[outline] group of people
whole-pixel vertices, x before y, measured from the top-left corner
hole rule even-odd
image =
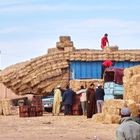
[[[92,118],[93,114],[97,113],[101,113],[102,111],[103,104],[104,100],[104,96],[105,94],[101,84],[97,84],[99,85],[95,88],[95,86],[92,82],[88,88],[85,88],[82,84],[79,90],[75,93],[71,88],[70,90],[69,84],[66,88],[62,94],[61,86],[57,86],[54,90],[54,98],[52,114],[55,115],[59,115],[61,106],[62,104],[64,107],[64,115],[70,115],[72,114],[72,110],[73,98],[75,94],[80,95],[80,102],[82,110],[83,115],[86,115],[88,119],[89,118]]]
[[[71,114],[71,110],[73,99],[74,91],[71,89],[70,88],[68,84],[66,88],[66,89],[62,94],[62,91],[60,85],[58,85],[54,90],[54,96],[53,107],[52,114],[55,115],[59,115],[61,106],[63,103],[64,107],[64,115],[69,115]]]
[[[93,83],[86,89],[85,90],[83,86],[81,86],[81,89],[75,93],[80,94],[81,94],[80,100],[83,113],[83,115],[87,115],[87,118],[92,118],[93,114],[97,113],[101,113],[102,111],[103,104],[104,100],[104,96],[105,94],[101,84],[98,84],[98,85],[95,90],[95,86]]]

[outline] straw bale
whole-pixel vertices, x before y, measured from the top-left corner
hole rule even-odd
[[[125,54],[124,53],[120,53],[120,58],[122,61],[126,59],[125,56]]]
[[[11,104],[11,100],[7,99],[3,99],[5,100],[2,100],[2,103],[3,115],[8,116],[6,115],[11,115],[11,109],[10,109],[12,102]]]
[[[124,100],[118,99],[111,99],[104,101],[104,107],[109,107],[118,108],[122,108],[122,107],[124,104]]]
[[[103,80],[99,79],[87,79],[83,80],[70,80],[70,87],[75,91],[79,90],[81,85],[82,85],[86,88],[88,88],[91,83],[94,83],[95,84],[95,88],[96,87],[98,83],[103,84]]]
[[[121,116],[117,115],[112,115],[112,122],[113,124],[116,123],[118,124],[120,122]]]
[[[11,106],[10,111],[10,115],[18,115],[19,113],[19,106]]]
[[[121,118],[119,115],[115,115],[105,114],[104,121],[103,123],[107,124],[118,123],[119,123],[119,122]]]
[[[114,60],[114,55],[112,54],[113,55],[109,55],[108,58],[110,60]]]
[[[131,114],[132,116],[136,116],[137,115],[138,107],[139,107],[134,100],[120,100],[116,99],[118,100],[114,99],[115,100],[112,99],[110,100],[105,101],[103,108],[103,113],[106,114],[113,115],[111,114],[115,115],[119,115],[121,107],[122,108],[123,108],[125,103],[127,103],[128,108],[131,110]]]
[[[117,51],[118,51],[118,46],[108,46],[110,47],[106,46],[104,49],[104,51],[110,52]]]
[[[125,59],[128,60],[130,60],[131,55],[129,54],[131,53],[125,53],[124,56],[125,54]]]
[[[134,75],[132,79],[132,82],[135,83],[140,82],[140,74],[136,74],[138,75]]]
[[[67,42],[71,41],[71,37],[69,36],[60,36],[59,38],[60,42],[63,42],[61,43],[66,42],[69,41]]]
[[[91,55],[93,54],[87,54],[87,61],[92,61],[93,56]]]
[[[134,116],[136,116],[137,115],[138,107],[135,101],[133,100],[127,100],[126,102],[128,106],[128,107],[131,111],[131,115]]]
[[[67,52],[71,51],[74,51],[75,50],[73,46],[73,43],[71,47],[66,47],[65,46],[64,51],[69,51]]]
[[[139,103],[140,101],[140,97],[139,90],[138,90],[140,86],[140,66],[136,66],[134,67],[125,69],[124,72],[124,79],[123,77],[124,84],[124,99],[132,99],[137,103]]]
[[[2,107],[2,101],[0,99],[0,114],[1,116],[3,112]]]
[[[86,61],[86,57],[87,57],[86,53],[82,53],[81,56],[81,61]]]
[[[94,119],[92,120],[96,123],[99,123],[110,124],[115,123],[119,123],[119,122],[121,118],[119,115],[114,115],[116,114],[111,115],[111,114],[97,113],[99,114],[94,114],[92,119]]]
[[[103,123],[104,122],[105,114],[101,113],[96,113],[98,114],[94,114],[92,118],[95,123]]]
[[[70,58],[70,53],[66,52],[64,52],[64,58],[67,60],[71,59]]]
[[[58,42],[57,41],[56,46],[58,49],[62,49],[65,50],[65,48],[73,48],[73,42],[71,41],[65,41],[63,42]]]
[[[119,115],[120,111],[120,109],[118,108],[113,107],[111,106],[112,107],[107,107],[103,106],[103,113],[106,114],[111,114],[109,115],[114,114]]]
[[[135,105],[138,107],[136,108],[140,109],[140,103]]]
[[[56,48],[49,48],[48,50],[48,54],[53,54],[60,51],[60,49]]]

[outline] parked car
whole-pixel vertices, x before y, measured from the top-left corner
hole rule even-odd
[[[48,95],[50,96],[46,96],[42,98],[42,100],[43,106],[45,111],[50,112],[52,111],[53,104],[54,96],[52,95]]]

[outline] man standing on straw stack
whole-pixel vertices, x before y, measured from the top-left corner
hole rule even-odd
[[[107,43],[109,47],[108,34],[106,33],[105,32],[104,37],[102,37],[101,42],[101,47],[104,51],[104,48],[106,48]]]

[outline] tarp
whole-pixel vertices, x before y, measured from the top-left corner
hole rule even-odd
[[[124,69],[122,68],[106,68],[104,74],[104,82],[112,82],[110,81],[117,83],[115,84],[119,84],[122,85],[123,83]]]

